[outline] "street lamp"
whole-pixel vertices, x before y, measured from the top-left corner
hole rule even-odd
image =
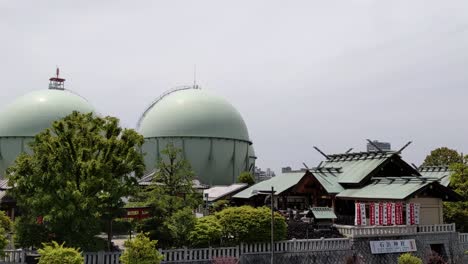
[[[274,188],[272,185],[271,190],[265,191],[258,191],[259,194],[269,194],[270,196],[271,204],[270,202],[271,210],[271,254],[270,263],[273,264],[274,262],[274,196],[275,190],[274,192]]]

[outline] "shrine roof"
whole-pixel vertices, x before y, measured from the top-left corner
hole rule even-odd
[[[434,188],[438,190],[438,192],[434,192],[440,194],[441,198],[445,200],[455,200],[460,199],[458,195],[448,188],[440,184],[438,178],[421,177],[411,176],[404,176],[402,177],[379,177],[373,178],[369,184],[361,188],[347,189],[337,195],[337,198],[359,200],[359,199],[390,200],[405,200],[418,193],[422,192],[428,188]]]
[[[424,166],[419,168],[419,171],[423,177],[429,177],[438,178],[440,182],[440,184],[447,187],[450,183],[450,176],[454,172],[450,170],[448,166]]]
[[[304,171],[294,172],[282,173],[278,175],[267,180],[263,181],[251,186],[248,188],[240,192],[233,196],[233,198],[248,199],[258,194],[263,191],[270,191],[273,186],[276,195],[280,194],[285,191],[294,186],[304,177],[305,173]]]

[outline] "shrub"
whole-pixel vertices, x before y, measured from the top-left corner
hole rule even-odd
[[[165,224],[170,231],[174,246],[179,247],[187,245],[189,239],[188,238],[191,231],[193,230],[197,220],[190,208],[187,207],[177,211],[167,220]]]
[[[401,255],[400,255],[398,259],[398,264],[423,264],[422,260],[419,258],[409,253],[405,253]]]
[[[436,252],[432,251],[427,260],[427,264],[446,264],[445,260]]]
[[[212,206],[213,210],[216,212],[220,211],[228,207],[229,207],[229,201],[227,200],[219,200],[215,202],[214,202]]]
[[[38,250],[40,256],[38,264],[80,264],[84,263],[84,259],[80,252],[76,249],[72,248],[64,247],[64,243],[60,245],[54,241],[49,244],[43,244],[44,248]]]
[[[222,228],[215,216],[211,215],[197,219],[197,221],[194,227],[193,231],[190,232],[189,236],[189,240],[192,246],[197,247],[207,247],[212,246],[219,245],[222,234]]]
[[[271,233],[271,213],[270,209],[266,207],[254,208],[250,206],[242,206],[240,207],[233,207],[227,208],[215,214],[222,228],[222,238],[229,244],[237,244],[240,242],[259,242],[270,241]],[[274,227],[275,231],[274,238],[276,240],[284,240],[287,236],[287,225],[284,217],[277,213],[274,213]]]
[[[156,249],[157,241],[155,240],[151,240],[147,235],[143,233],[139,233],[134,239],[128,240],[124,243],[126,248],[123,254],[121,255],[120,260],[123,264],[159,264],[163,257],[160,252]]]

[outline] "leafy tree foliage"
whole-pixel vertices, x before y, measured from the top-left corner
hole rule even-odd
[[[183,158],[181,149],[175,147],[173,143],[169,143],[161,152],[162,155],[157,162],[157,171],[153,180],[157,185],[158,189],[161,189],[164,194],[171,196],[177,196],[191,194],[195,192],[193,187],[194,173],[189,162]]]
[[[163,257],[157,249],[156,250],[157,241],[151,240],[148,236],[143,233],[139,233],[134,239],[129,240],[125,242],[125,250],[121,256],[120,261],[124,264],[156,264],[160,263]]]
[[[80,264],[84,263],[84,259],[79,250],[72,248],[65,247],[63,242],[60,246],[57,242],[53,241],[49,244],[44,244],[44,248],[37,250],[40,255],[38,264]]]
[[[8,244],[9,242],[7,238],[7,234],[12,231],[12,223],[9,217],[2,211],[0,211],[0,255]]]
[[[215,212],[220,211],[228,207],[229,207],[229,201],[227,200],[217,200],[217,201],[213,203],[212,207]]]
[[[75,112],[63,119],[53,123],[52,127],[38,134],[30,145],[33,154],[22,153],[17,159],[15,163],[8,171],[9,185],[13,187],[11,192],[22,210],[24,219],[16,224],[20,225],[27,224],[23,229],[35,228],[33,221],[39,217],[43,218],[43,226],[54,239],[61,242],[66,241],[68,245],[81,247],[87,250],[93,243],[94,236],[99,232],[99,223],[104,219],[110,228],[112,220],[123,205],[122,197],[127,196],[134,192],[137,185],[137,178],[142,176],[144,169],[143,159],[137,148],[143,144],[143,137],[131,129],[120,129],[118,119],[111,117],[96,117],[91,114],[82,114]],[[36,242],[23,239],[23,243],[30,242]],[[109,238],[112,232],[109,227]]]
[[[194,228],[196,223],[196,219],[193,212],[190,208],[186,207],[174,213],[165,223],[167,227],[171,232],[171,235],[174,240],[174,244],[173,245],[177,247],[181,247],[186,246],[189,239],[189,234]]]
[[[401,255],[400,255],[398,259],[398,264],[423,264],[423,261],[419,258],[415,256],[410,253],[405,253]]]
[[[241,183],[245,183],[249,185],[249,186],[255,184],[255,180],[251,173],[249,172],[243,172],[239,175],[238,180],[238,182]]]
[[[425,166],[448,166],[454,163],[458,163],[462,162],[462,156],[456,150],[450,149],[446,147],[441,147],[431,151],[431,152],[425,159],[422,165]]]
[[[3,228],[5,232],[11,232],[13,227],[13,224],[10,218],[6,215],[4,211],[0,211],[0,228]]]
[[[196,223],[193,229],[189,235],[189,241],[193,247],[207,247],[215,245],[219,245],[222,235],[222,227],[217,219],[214,215],[210,215],[197,219]]]
[[[249,243],[252,242],[261,242],[270,241],[271,235],[271,213],[270,209],[266,207],[254,208],[250,206],[242,206],[240,207],[230,207],[214,214],[214,216],[204,217],[198,220],[194,230],[190,235],[190,241],[195,245],[203,245],[216,243],[221,240],[221,244],[226,245],[234,245],[243,242]],[[280,214],[276,213],[274,215],[275,240],[282,240],[287,238],[287,225],[285,219]],[[209,224],[213,227],[208,229]]]
[[[458,229],[463,232],[468,232],[468,171],[468,165],[463,163],[456,163],[451,166],[451,169],[453,172],[450,179],[450,187],[457,193],[462,196],[462,200],[458,202],[444,202],[444,217],[445,221],[451,223],[455,223],[457,228]]]
[[[153,180],[153,184],[136,196],[133,201],[144,204],[150,207],[152,217],[142,221],[138,227],[139,230],[149,234],[150,238],[158,240],[160,246],[164,248],[187,244],[188,235],[190,230],[186,229],[194,227],[194,222],[192,214],[192,210],[198,206],[202,201],[201,194],[197,193],[193,186],[194,174],[188,161],[183,158],[181,149],[176,148],[171,142],[161,151],[162,155],[157,162],[157,168]],[[185,220],[188,225],[183,228],[185,235],[177,230]]]
[[[226,243],[231,244],[231,242],[235,244],[242,242],[256,242],[269,241],[271,238],[271,213],[270,209],[266,207],[254,208],[250,206],[242,206],[240,207],[233,207],[227,208],[215,214],[223,230],[223,239]],[[287,225],[284,217],[275,212],[274,217],[275,240],[281,240],[286,238],[287,234]]]
[[[14,227],[15,231],[14,240],[16,247],[28,247],[41,248],[43,241],[50,241],[52,237],[48,229],[42,224],[38,224],[36,219],[26,217],[22,216],[15,219]]]

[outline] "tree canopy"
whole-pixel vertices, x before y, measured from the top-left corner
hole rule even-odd
[[[239,175],[238,180],[238,182],[241,183],[245,183],[249,185],[249,186],[255,184],[255,180],[251,173],[249,172],[243,172]]]
[[[452,222],[456,224],[457,229],[463,232],[468,232],[468,171],[468,165],[464,163],[456,163],[451,165],[451,169],[453,172],[450,179],[450,187],[456,192],[463,197],[462,201],[456,202],[444,202],[444,217],[445,221],[450,223]],[[465,157],[465,161],[468,158],[468,157]]]
[[[151,217],[142,221],[137,228],[143,232],[148,233],[151,239],[157,239],[161,247],[165,248],[187,244],[189,229],[193,228],[194,222],[193,209],[197,207],[202,201],[201,194],[197,193],[193,186],[193,182],[195,178],[189,162],[183,156],[181,150],[175,147],[173,143],[169,143],[161,152],[161,156],[157,162],[156,171],[150,186],[135,197],[132,201],[145,204],[150,207]]]
[[[31,154],[23,153],[16,160],[14,165],[8,169],[8,178],[11,192],[22,212],[23,221],[17,222],[24,227],[38,228],[47,233],[50,238],[74,247],[80,247],[86,250],[92,245],[94,237],[98,232],[101,221],[105,219],[109,226],[123,204],[122,198],[133,193],[138,185],[137,179],[142,176],[144,169],[143,157],[138,149],[143,144],[144,138],[132,129],[121,129],[118,118],[108,117],[97,117],[90,113],[85,115],[74,111],[71,115],[53,123],[52,127],[38,134],[30,144]],[[40,227],[37,227],[36,219],[40,219],[39,223]],[[22,246],[34,246],[26,244]]]
[[[459,163],[462,162],[462,155],[455,150],[445,147],[441,147],[431,151],[431,152],[425,159],[422,165],[425,166],[448,166],[455,163]]]

